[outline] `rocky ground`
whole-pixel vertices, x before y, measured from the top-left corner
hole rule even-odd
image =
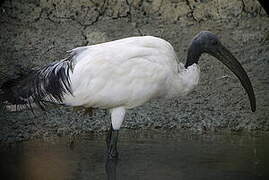
[[[11,76],[15,76],[18,71],[18,65],[27,68],[41,66],[50,62],[61,59],[66,56],[66,51],[79,46],[89,45],[131,36],[146,35],[158,36],[167,40],[173,45],[181,61],[185,61],[187,47],[194,35],[202,30],[208,30],[217,34],[228,49],[230,49],[239,60],[247,72],[253,84],[257,100],[257,111],[252,114],[247,97],[238,80],[219,62],[207,55],[203,55],[200,61],[202,74],[199,86],[187,97],[165,101],[161,100],[155,101],[129,111],[123,124],[124,128],[165,128],[190,129],[196,132],[212,131],[224,129],[236,131],[246,130],[255,131],[269,131],[269,70],[269,19],[256,0],[225,0],[221,1],[213,0],[202,1],[190,0],[128,0],[124,1],[116,0],[72,0],[68,1],[54,0],[6,0],[0,5],[0,29],[0,85]],[[34,116],[28,109],[16,112],[0,104],[0,142],[10,142],[24,140],[35,137],[48,137],[54,135],[69,135],[87,132],[104,132],[109,126],[109,114],[104,110],[94,110],[92,114],[85,114],[81,111],[75,113],[72,108],[57,107],[50,107],[46,113],[36,110]]]

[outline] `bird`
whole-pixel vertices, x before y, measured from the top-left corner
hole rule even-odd
[[[25,71],[13,79],[9,79],[3,83],[0,89],[2,90],[1,101],[13,104],[33,104],[38,105],[41,109],[45,109],[47,104],[51,103],[73,107],[98,108],[109,110],[111,119],[110,128],[106,136],[107,154],[108,159],[118,158],[118,150],[117,145],[119,132],[126,113],[130,109],[143,105],[151,100],[163,98],[168,99],[185,96],[193,90],[198,84],[200,77],[200,68],[198,63],[202,54],[206,53],[216,58],[231,70],[239,80],[247,93],[250,103],[251,110],[255,113],[256,107],[256,100],[252,84],[246,72],[240,63],[230,51],[223,45],[218,37],[214,33],[207,31],[201,31],[194,36],[189,45],[185,64],[179,61],[173,46],[167,41],[161,38],[152,36],[135,36],[88,46],[77,47],[67,52],[68,56],[61,60],[50,63],[42,67]]]

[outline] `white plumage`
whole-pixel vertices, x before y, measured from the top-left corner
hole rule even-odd
[[[64,104],[72,106],[97,107],[111,109],[112,114],[114,109],[119,108],[123,110],[139,106],[154,98],[169,98],[184,95],[193,89],[198,83],[200,71],[198,65],[194,64],[186,69],[182,63],[178,64],[177,57],[173,48],[168,42],[162,39],[150,36],[133,37],[109,42],[91,46],[81,47],[71,50],[74,55],[73,60],[73,72],[70,72],[70,77],[71,87],[73,94],[64,94]],[[114,121],[121,121],[121,117],[120,119]]]
[[[157,38],[149,36],[144,37],[133,37],[91,46],[76,48],[70,52],[77,54],[74,58],[73,56],[74,68],[70,74],[70,78],[73,96],[66,95],[64,102],[69,105],[76,106],[81,106],[109,108],[113,108],[119,106],[124,106],[128,108],[139,106],[152,98],[161,97],[168,97],[184,94],[198,83],[199,75],[199,69],[196,64],[186,70],[183,64],[177,64],[177,57],[172,46],[167,41]],[[186,88],[185,85],[191,85]]]

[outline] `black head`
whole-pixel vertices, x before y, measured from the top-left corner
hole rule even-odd
[[[198,64],[199,59],[202,54],[203,53],[207,53],[213,56],[219,60],[231,70],[239,79],[242,85],[245,89],[248,95],[253,113],[256,109],[256,101],[252,85],[247,74],[237,59],[233,56],[231,52],[223,46],[217,36],[210,32],[206,31],[203,31],[199,33],[194,37],[188,50],[187,60],[185,66],[185,68],[195,63]]]
[[[195,63],[198,64],[199,59],[203,52],[204,53],[208,53],[216,51],[216,50],[221,43],[216,35],[208,31],[203,31],[199,33],[193,38],[193,39],[188,50],[188,54],[186,63],[185,67],[188,68],[186,67],[190,66]]]

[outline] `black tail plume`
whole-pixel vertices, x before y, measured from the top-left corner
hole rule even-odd
[[[34,69],[21,71],[13,78],[11,78],[2,84],[0,88],[3,91],[0,95],[0,102],[8,102],[12,104],[21,105],[29,105],[31,108],[31,103],[37,104],[41,109],[45,110],[44,106],[49,102],[58,104],[63,102],[63,96],[68,93],[72,94],[71,86],[70,81],[70,71],[72,71],[72,64],[71,57],[59,61],[51,63],[39,69],[33,70]]]

